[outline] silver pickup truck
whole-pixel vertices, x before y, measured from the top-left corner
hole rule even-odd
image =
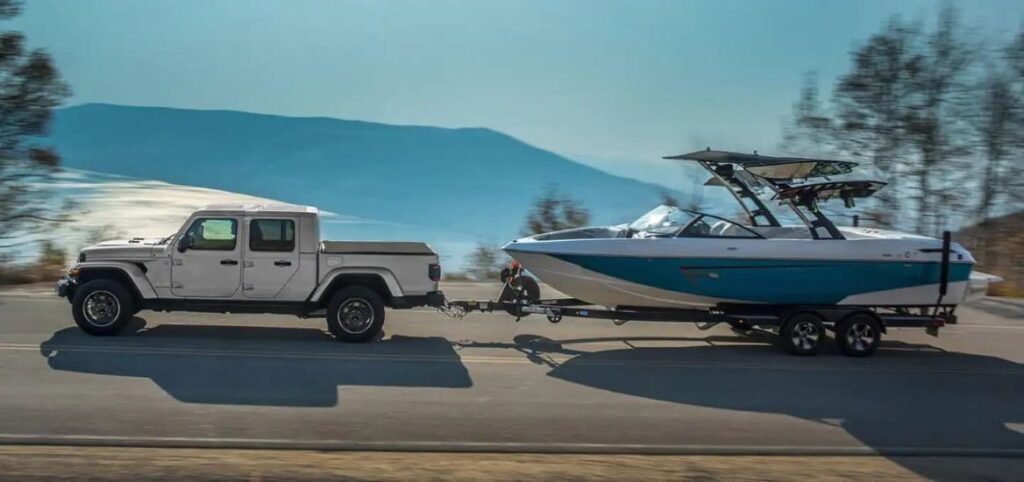
[[[73,318],[80,328],[93,335],[116,334],[139,310],[233,313],[270,313],[291,314],[301,317],[326,316],[328,329],[338,340],[358,342],[372,340],[382,329],[386,307],[397,309],[428,305],[437,307],[444,299],[438,288],[441,272],[437,254],[425,243],[399,242],[320,241],[318,210],[310,207],[282,205],[217,205],[201,208],[193,213],[176,234],[160,239],[136,239],[98,243],[82,250],[77,261],[57,286],[57,293],[71,301]]]

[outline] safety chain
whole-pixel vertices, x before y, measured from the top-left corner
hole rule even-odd
[[[449,305],[447,301],[441,305],[437,307],[438,311],[455,320],[460,320],[464,318],[467,314],[467,310],[460,306],[455,306]]]

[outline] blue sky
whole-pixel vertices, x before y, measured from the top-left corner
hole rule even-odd
[[[815,70],[826,85],[848,67],[848,52],[894,14],[931,21],[939,1],[661,1],[539,0],[535,1],[149,0],[30,0],[23,15],[6,26],[26,31],[31,45],[49,49],[76,94],[69,103],[101,102],[211,109],[230,109],[298,116],[324,116],[402,124],[491,127],[556,152],[626,160],[648,160],[700,145],[769,152],[777,145],[782,117],[787,116],[805,72]],[[1009,38],[1024,18],[1024,1],[981,0],[957,3],[967,22],[990,38]]]

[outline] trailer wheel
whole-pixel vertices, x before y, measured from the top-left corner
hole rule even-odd
[[[329,301],[326,315],[328,329],[338,341],[349,342],[365,342],[373,339],[381,333],[385,317],[384,305],[380,297],[374,290],[361,286],[350,286],[336,292]]]
[[[873,314],[865,312],[856,312],[846,316],[836,325],[835,332],[836,343],[843,354],[854,357],[868,357],[877,350],[881,340],[882,327],[877,318]]]
[[[811,312],[798,312],[788,317],[779,333],[780,340],[784,348],[790,353],[796,355],[807,356],[816,354],[823,346],[826,334],[822,319],[818,314]]]
[[[506,283],[498,299],[499,302],[510,302],[519,299],[525,300],[530,303],[534,303],[540,299],[540,290],[538,282],[534,278],[527,276],[517,276]],[[520,306],[510,306],[505,308],[509,314],[518,317],[524,317],[529,315],[529,313],[523,313]]]

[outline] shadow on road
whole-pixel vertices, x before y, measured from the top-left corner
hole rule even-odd
[[[587,352],[587,342],[636,341],[644,338],[614,338],[555,340],[533,335],[520,335],[508,347],[551,366],[549,376],[581,385],[649,399],[721,409],[785,415],[842,428],[870,448],[892,455],[907,447],[928,448],[1024,449],[1024,435],[1018,432],[1024,421],[1024,366],[996,357],[948,352],[929,346],[886,341],[873,359],[853,359],[827,353],[817,357],[788,357],[766,344],[675,347],[635,347]],[[925,477],[942,479],[948,468],[924,459],[903,457],[897,462]],[[712,342],[740,341],[745,338],[724,336],[699,339]],[[794,438],[780,432],[777,443],[785,445]],[[549,354],[570,355],[568,360],[557,362]]]
[[[340,344],[317,329],[223,326],[162,325],[146,330],[144,320],[136,318],[129,330],[116,337],[92,337],[75,328],[61,329],[39,347],[52,369],[85,373],[149,378],[175,399],[192,403],[282,406],[330,407],[338,404],[339,386],[369,386],[469,388],[473,381],[448,340],[437,337],[394,337],[374,343],[361,345]]]

